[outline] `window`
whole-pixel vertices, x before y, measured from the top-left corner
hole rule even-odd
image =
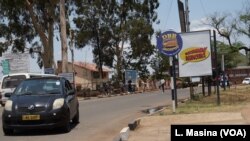
[[[67,93],[69,90],[72,90],[72,87],[68,80],[66,80],[65,83],[65,89]]]
[[[14,76],[9,76],[4,78],[2,84],[3,85],[2,88],[14,88],[22,81],[26,79],[25,75],[18,75]]]
[[[92,75],[94,79],[96,79],[100,78],[99,72],[92,72]]]

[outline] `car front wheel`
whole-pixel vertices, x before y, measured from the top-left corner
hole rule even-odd
[[[79,122],[79,109],[77,109],[77,113],[76,114],[72,120],[72,121],[74,124],[78,124]]]
[[[67,133],[71,131],[70,117],[70,115],[68,115],[67,120],[67,121],[63,127],[62,126],[62,131],[65,133]]]

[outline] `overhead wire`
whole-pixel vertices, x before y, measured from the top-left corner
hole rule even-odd
[[[200,3],[203,11],[206,16],[207,16],[207,13],[202,1],[203,0],[200,0]]]
[[[167,27],[167,26],[170,14],[172,9],[173,1],[174,0],[171,0],[170,4],[170,8],[168,8],[167,17],[166,18],[166,22],[164,28],[165,30]]]

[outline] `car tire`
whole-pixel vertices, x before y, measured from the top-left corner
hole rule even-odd
[[[63,127],[62,126],[62,131],[65,133],[67,133],[71,131],[70,117],[70,115],[68,115],[67,120],[67,121]]]
[[[79,122],[79,109],[77,109],[77,113],[76,114],[72,120],[73,124],[78,124]]]
[[[10,136],[8,135],[13,135],[14,133],[14,129],[4,128],[3,127],[3,131],[5,135]]]

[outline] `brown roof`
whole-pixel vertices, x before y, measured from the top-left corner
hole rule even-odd
[[[83,62],[77,61],[78,62],[74,62],[74,65],[87,69],[93,71],[98,72],[98,70],[96,66],[96,64],[92,63]],[[103,66],[102,69],[103,67],[103,72],[112,72],[110,71],[112,70],[107,67]]]

